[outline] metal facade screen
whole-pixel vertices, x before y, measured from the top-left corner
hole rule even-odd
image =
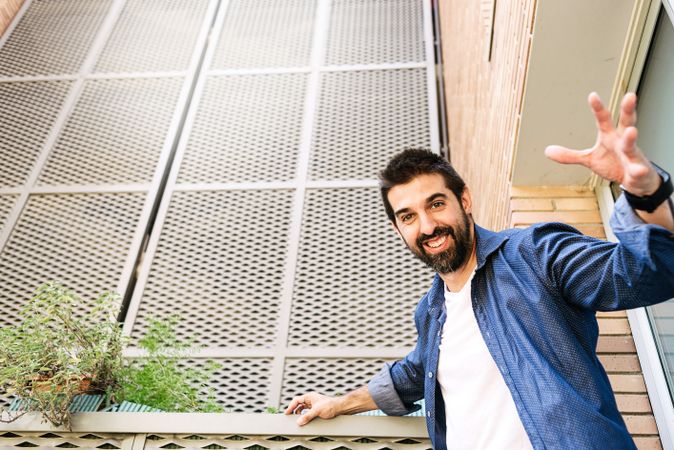
[[[20,306],[40,282],[57,278],[89,299],[107,288],[123,293],[134,283],[124,329],[136,343],[151,317],[181,314],[181,335],[195,337],[203,349],[185,364],[202,364],[207,357],[223,363],[213,382],[219,401],[231,412],[254,412],[281,405],[307,389],[341,394],[363,383],[387,360],[403,356],[416,343],[412,315],[417,302],[430,283],[431,273],[414,259],[390,229],[379,198],[376,176],[390,156],[409,145],[439,149],[430,2],[403,0],[61,0],[28,0],[0,43],[0,302],[0,326],[15,323]],[[139,356],[133,344],[126,355]]]

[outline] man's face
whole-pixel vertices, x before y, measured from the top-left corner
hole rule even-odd
[[[473,249],[472,219],[469,215],[471,208],[470,194],[465,190],[460,201],[446,186],[443,177],[438,174],[427,174],[415,177],[408,183],[395,186],[387,194],[395,215],[395,223],[397,231],[407,246],[419,259],[436,272],[447,273],[455,271],[467,261]]]

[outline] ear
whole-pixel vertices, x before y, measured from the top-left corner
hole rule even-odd
[[[469,186],[465,186],[461,196],[461,203],[465,212],[468,214],[472,214],[472,196],[468,187]]]

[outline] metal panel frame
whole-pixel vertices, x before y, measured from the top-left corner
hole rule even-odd
[[[86,193],[127,192],[148,192],[116,289],[119,293],[124,293],[130,284],[141,247],[165,173],[167,164],[175,145],[176,136],[180,132],[184,111],[188,104],[194,79],[198,72],[204,45],[208,42],[212,17],[218,6],[218,0],[209,0],[187,70],[178,72],[174,71],[162,72],[101,74],[93,72],[98,58],[103,50],[126,4],[126,0],[113,0],[109,9],[77,74],[71,75],[9,77],[0,77],[0,83],[17,82],[65,80],[73,81],[71,88],[51,129],[27,181],[23,187],[0,189],[0,194],[19,194],[5,226],[0,233],[0,253],[4,248],[31,194]],[[184,77],[183,82],[157,163],[151,183],[133,184],[58,186],[36,186],[36,182],[49,156],[77,103],[82,93],[86,80],[178,77]],[[26,1],[0,42],[0,47],[6,42],[30,6],[31,0]]]
[[[305,196],[307,189],[322,188],[378,187],[378,181],[373,179],[327,180],[312,181],[308,179],[309,165],[322,73],[331,72],[406,69],[426,69],[430,141],[432,151],[440,153],[439,129],[436,93],[436,73],[431,6],[430,2],[423,2],[423,19],[426,61],[422,62],[386,64],[324,65],[332,0],[317,0],[315,15],[310,67],[247,69],[210,69],[229,5],[229,0],[222,0],[202,63],[204,70],[199,74],[181,135],[167,180],[164,194],[158,209],[156,221],[146,249],[124,324],[123,333],[131,336],[140,308],[144,291],[159,244],[162,228],[166,218],[173,193],[180,191],[294,189],[294,199],[284,274],[276,341],[272,348],[208,347],[197,350],[190,358],[273,358],[268,405],[278,405],[281,399],[286,358],[374,358],[397,359],[407,354],[412,348],[293,348],[287,346],[290,324],[295,273],[298,257]],[[281,74],[305,72],[308,76],[296,176],[294,180],[273,182],[221,183],[177,183],[181,163],[185,154],[207,80],[210,76],[238,75]],[[143,352],[136,348],[126,348],[125,355],[129,357],[144,356]]]
[[[138,413],[128,412],[98,413],[79,413],[73,418],[72,431],[82,433],[87,432],[94,433],[104,431],[108,433],[207,433],[218,434],[259,435],[261,429],[267,435],[307,436],[400,437],[428,439],[424,417],[411,417],[341,416],[331,420],[315,420],[301,428],[295,424],[296,417],[273,414],[235,413],[226,414],[214,413]],[[10,424],[0,423],[0,431],[65,431],[44,422],[39,414],[29,413]]]

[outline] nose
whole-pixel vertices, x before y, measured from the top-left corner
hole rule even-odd
[[[420,227],[419,232],[422,234],[431,235],[437,227],[437,223],[431,215],[427,214],[420,214],[419,218],[420,222]]]

